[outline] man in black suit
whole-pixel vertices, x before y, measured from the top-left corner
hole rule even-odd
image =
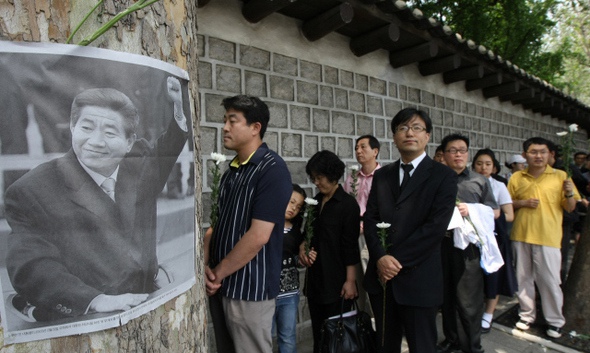
[[[169,77],[167,83],[168,96],[175,110],[167,131],[152,145],[145,140],[136,138],[135,132],[139,121],[138,112],[131,99],[121,92],[110,88],[89,89],[77,95],[72,105],[70,128],[72,135],[72,149],[63,156],[40,165],[26,174],[11,185],[5,195],[7,220],[11,228],[6,261],[9,278],[18,295],[11,302],[25,317],[27,321],[45,321],[99,312],[110,312],[129,309],[145,301],[150,293],[158,288],[157,277],[159,268],[156,253],[156,200],[187,139],[187,122],[184,115],[180,82],[175,78]]]
[[[441,243],[453,212],[457,191],[457,176],[452,170],[440,163],[436,163],[424,153],[432,130],[432,122],[426,112],[412,108],[407,108],[400,111],[393,119],[391,125],[394,142],[400,153],[402,159],[380,169],[375,174],[364,217],[365,235],[370,256],[364,282],[364,286],[369,295],[377,326],[379,347],[381,352],[400,352],[402,337],[404,333],[411,353],[436,353],[437,332],[435,320],[438,306],[443,302],[443,286],[441,264]],[[386,249],[381,243],[377,224],[382,222],[391,224],[387,230]],[[385,330],[381,322],[385,316]],[[382,300],[385,294],[385,308]]]

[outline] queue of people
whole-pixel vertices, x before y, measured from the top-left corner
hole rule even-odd
[[[445,136],[432,159],[425,153],[432,133],[432,121],[426,112],[415,108],[404,108],[390,121],[393,142],[400,154],[400,160],[382,167],[377,161],[380,145],[375,136],[363,135],[356,140],[355,154],[360,167],[352,170],[341,186],[346,164],[332,151],[320,150],[308,160],[305,171],[318,193],[310,199],[298,184],[293,184],[285,162],[262,141],[270,117],[267,105],[256,97],[238,96],[222,100],[225,110],[223,132],[224,148],[237,152],[220,181],[218,221],[207,232],[205,238],[205,281],[215,333],[218,352],[272,352],[272,330],[276,331],[279,353],[296,353],[296,328],[300,291],[306,296],[311,319],[315,353],[320,353],[321,328],[324,320],[350,308],[362,289],[367,291],[373,315],[384,320],[375,320],[379,352],[400,352],[404,335],[411,353],[482,352],[481,335],[490,331],[498,295],[517,295],[520,305],[520,318],[515,327],[526,331],[535,320],[535,288],[539,289],[549,338],[559,338],[565,321],[562,312],[563,298],[560,285],[562,226],[564,212],[572,212],[581,198],[575,185],[564,172],[551,166],[550,161],[555,155],[553,142],[537,137],[524,141],[522,154],[511,156],[507,163],[511,171],[502,178],[500,165],[491,149],[478,150],[469,169],[469,138],[458,133]],[[498,270],[485,272],[480,264],[489,260],[488,247],[479,242],[479,231],[492,234],[490,245],[498,249]],[[435,318],[442,311],[444,339],[438,340]],[[357,268],[363,252],[369,253],[360,275]],[[305,268],[304,288],[299,288],[299,272]],[[308,200],[315,207],[304,207]]]

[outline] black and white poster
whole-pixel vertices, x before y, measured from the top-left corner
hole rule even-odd
[[[0,42],[0,308],[5,344],[16,343],[97,331],[121,325],[152,310],[189,289],[195,283],[194,264],[194,219],[192,131],[188,87],[188,74],[176,66],[147,57],[101,49],[59,44]]]

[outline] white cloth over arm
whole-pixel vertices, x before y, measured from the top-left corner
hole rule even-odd
[[[486,273],[491,273],[495,272],[503,266],[504,262],[494,235],[494,214],[492,208],[483,204],[475,203],[468,203],[469,217],[464,217],[462,225],[454,229],[454,247],[461,249],[465,249],[469,243],[475,244],[479,247],[481,254],[480,264]]]

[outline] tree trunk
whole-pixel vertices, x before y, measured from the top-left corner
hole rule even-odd
[[[590,335],[590,239],[590,214],[585,217],[583,232],[575,248],[575,252],[567,280],[565,285],[564,296],[564,314],[566,318],[566,324],[567,330],[574,330],[578,333]]]
[[[88,334],[32,342],[4,347],[4,336],[0,329],[0,353],[16,350],[31,352],[152,352],[208,352],[206,329],[207,323],[207,302],[203,287],[198,279],[203,277],[202,254],[201,247],[202,241],[201,226],[196,226],[196,251],[195,255],[197,283],[191,290],[148,313],[120,327]],[[187,71],[190,77],[191,113],[194,121],[195,191],[194,195],[200,199],[202,184],[201,176],[200,147],[196,142],[196,137],[200,135],[197,95],[197,66],[198,62],[196,24],[197,1],[160,0],[154,4],[124,18],[114,27],[90,45],[125,52],[145,55],[171,63]],[[40,0],[9,0],[0,2],[0,45],[3,40],[35,42],[53,42],[64,43],[71,32],[98,1]],[[103,4],[93,13],[74,38],[73,43],[77,43],[109,20],[117,13],[133,4],[135,0],[106,0]],[[196,224],[201,224],[202,210],[196,207]]]

